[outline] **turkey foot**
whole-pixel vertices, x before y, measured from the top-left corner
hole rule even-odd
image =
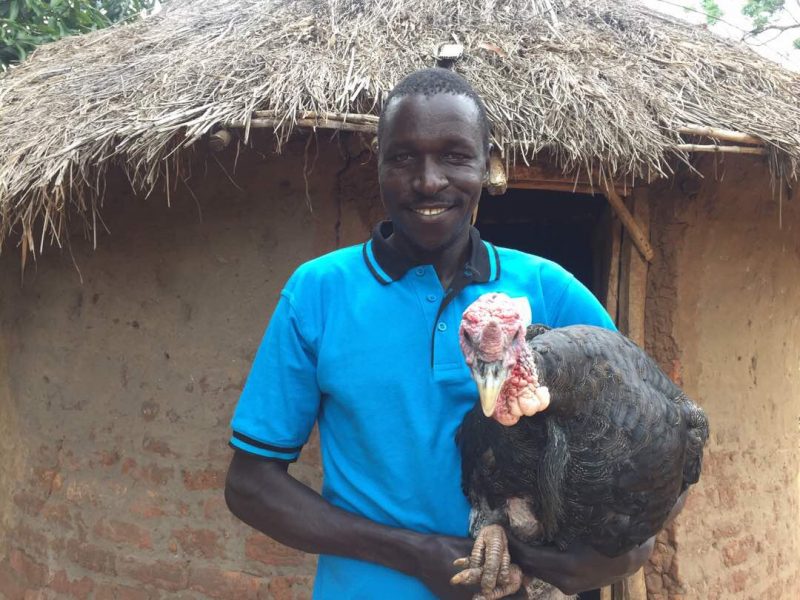
[[[504,529],[498,525],[490,525],[481,529],[474,544],[470,557],[461,558],[454,561],[454,566],[464,569],[451,579],[451,585],[472,585],[480,583],[481,592],[473,597],[473,600],[496,600],[516,593],[522,585],[522,573],[518,566],[511,564],[507,538]]]

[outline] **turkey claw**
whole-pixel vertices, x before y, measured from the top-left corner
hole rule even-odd
[[[522,585],[522,573],[518,566],[511,564],[506,534],[502,527],[498,525],[492,525],[482,528],[477,537],[470,557],[456,560],[454,566],[464,569],[451,579],[451,585],[469,585],[480,584],[481,590],[480,594],[474,596],[473,600],[496,600],[516,593]]]

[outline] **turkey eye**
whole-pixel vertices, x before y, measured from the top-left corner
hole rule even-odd
[[[465,341],[469,343],[472,343],[472,340],[470,335],[466,330],[462,330],[462,334],[464,338]]]

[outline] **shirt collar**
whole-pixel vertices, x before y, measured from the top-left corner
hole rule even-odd
[[[380,283],[387,285],[402,278],[409,270],[417,265],[414,261],[394,248],[388,243],[388,239],[394,229],[391,221],[382,221],[374,228],[371,239],[363,245],[363,256],[369,270]],[[464,267],[463,276],[472,282],[483,283],[496,280],[500,274],[500,262],[498,253],[493,245],[482,240],[478,231],[475,227],[471,227],[469,232],[470,240],[470,255]]]

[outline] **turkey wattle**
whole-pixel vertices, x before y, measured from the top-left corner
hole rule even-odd
[[[469,532],[477,539],[472,556],[459,562],[465,569],[454,578],[454,583],[483,583],[483,598],[498,598],[516,592],[524,581],[519,569],[510,564],[503,528],[529,544],[554,544],[563,550],[576,539],[611,557],[627,552],[655,535],[663,526],[679,495],[699,478],[708,425],[705,415],[638,346],[621,334],[598,327],[575,326],[553,329],[531,323],[529,302],[494,293],[482,296],[464,311],[460,331],[460,345],[480,392],[480,404],[465,416],[457,437],[462,457],[462,486],[473,508]],[[527,582],[530,597],[543,598],[555,590],[539,582]]]

